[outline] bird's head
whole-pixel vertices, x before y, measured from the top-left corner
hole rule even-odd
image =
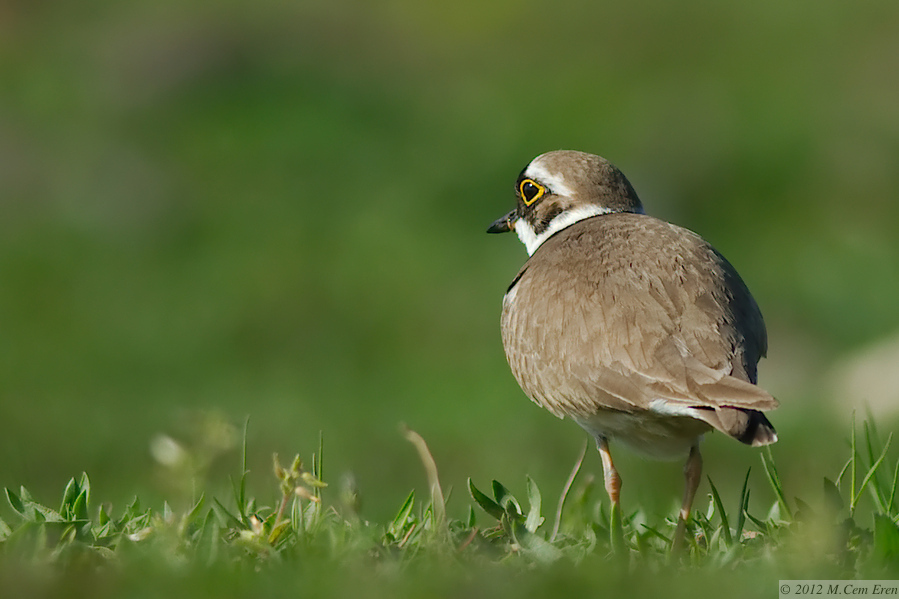
[[[530,255],[551,235],[581,220],[599,215],[618,212],[643,213],[643,207],[634,189],[622,173],[605,158],[577,151],[552,151],[534,158],[519,175],[516,185],[517,207],[490,225],[487,233],[499,233],[515,230]]]

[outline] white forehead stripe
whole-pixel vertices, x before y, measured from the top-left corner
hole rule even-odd
[[[528,254],[532,255],[543,242],[555,233],[577,222],[594,216],[611,213],[613,211],[598,205],[588,205],[572,209],[561,213],[552,220],[547,228],[538,235],[532,226],[524,219],[520,218],[515,221],[515,230],[521,241],[526,247]]]
[[[539,157],[531,162],[525,170],[524,174],[525,176],[543,184],[548,187],[549,191],[557,195],[572,197],[575,195],[573,190],[565,184],[561,177],[549,171],[539,163]]]

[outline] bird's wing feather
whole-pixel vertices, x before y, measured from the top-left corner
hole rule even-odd
[[[504,303],[504,342],[513,372],[530,397],[557,414],[586,413],[600,407],[629,411],[647,410],[658,399],[686,408],[735,408],[761,410],[775,408],[778,402],[755,384],[756,363],[766,350],[766,334],[761,312],[734,268],[697,235],[650,217],[632,214],[599,216],[571,226],[547,240],[526,265]]]

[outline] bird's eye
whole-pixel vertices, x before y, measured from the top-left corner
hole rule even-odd
[[[526,206],[529,206],[545,194],[545,189],[543,186],[530,179],[525,179],[521,181],[519,188],[520,194]]]

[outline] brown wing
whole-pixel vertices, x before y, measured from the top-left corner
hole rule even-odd
[[[530,398],[558,415],[588,415],[600,408],[629,411],[661,408],[655,401],[664,400],[666,409],[698,409],[698,417],[735,436],[734,427],[745,427],[745,423],[718,422],[735,416],[719,409],[764,410],[775,408],[778,402],[755,384],[757,360],[765,354],[767,342],[764,321],[755,302],[734,268],[706,242],[689,231],[651,217],[635,214],[610,214],[576,223],[548,239],[524,266],[503,301],[503,341],[513,373]]]

